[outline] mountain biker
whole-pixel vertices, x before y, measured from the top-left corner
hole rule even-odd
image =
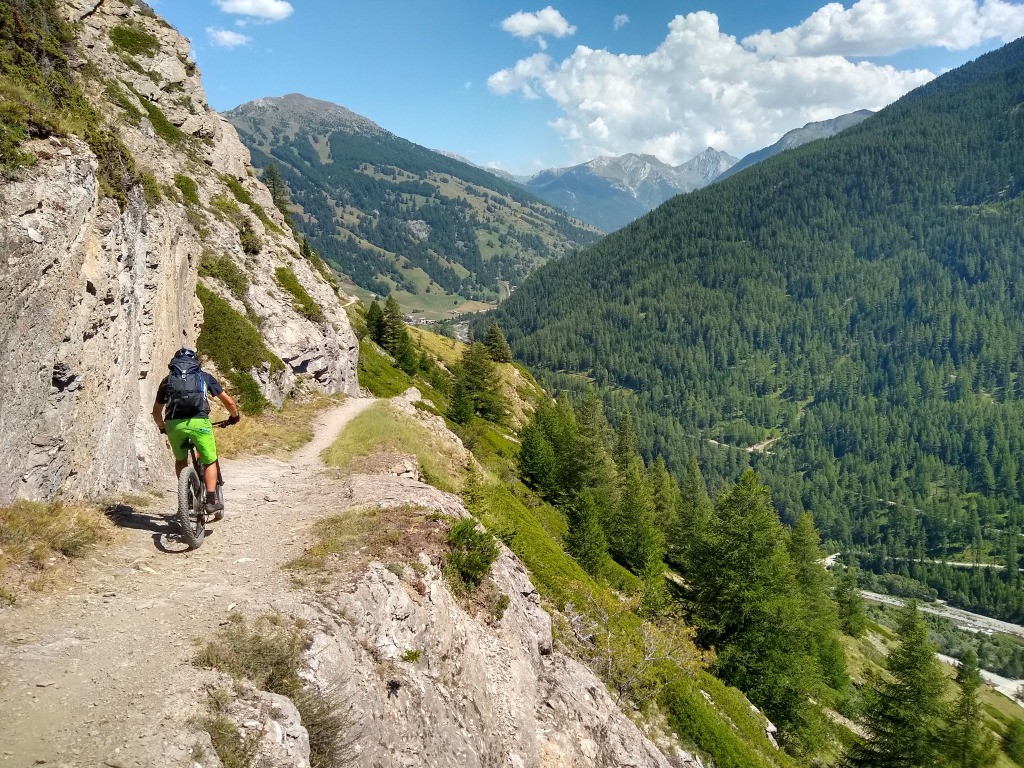
[[[216,513],[215,520],[223,518],[223,504],[217,500],[216,486],[218,475],[216,464],[217,456],[215,441],[209,416],[210,410],[208,398],[217,397],[230,413],[229,424],[236,424],[240,419],[237,404],[214,377],[201,369],[197,353],[192,348],[184,347],[177,351],[168,366],[171,373],[160,382],[152,413],[159,432],[167,434],[175,460],[175,473],[177,477],[187,465],[186,441],[190,440],[195,446],[204,467],[204,479],[207,493],[205,507],[207,513]]]

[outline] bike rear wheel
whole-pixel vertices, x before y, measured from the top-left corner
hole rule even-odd
[[[187,543],[190,549],[197,549],[202,543],[205,536],[205,487],[202,483],[198,474],[192,466],[188,466],[180,472],[178,486],[178,507],[177,520],[180,533]]]

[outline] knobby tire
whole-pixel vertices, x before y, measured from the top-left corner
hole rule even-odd
[[[178,493],[178,508],[177,519],[180,532],[190,549],[195,549],[202,545],[205,535],[205,487],[201,482],[196,470],[192,466],[188,466],[179,474]]]

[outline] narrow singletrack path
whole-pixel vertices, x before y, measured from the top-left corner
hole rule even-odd
[[[342,484],[323,473],[319,455],[351,420],[375,400],[352,398],[317,417],[314,440],[284,461],[260,456],[224,461],[226,518],[210,526],[207,539],[199,550],[185,553],[183,544],[164,535],[176,501],[172,476],[167,478],[162,497],[143,509],[128,508],[116,518],[123,540],[69,569],[70,585],[56,593],[36,595],[0,615],[0,766],[110,766],[114,768],[192,765],[190,719],[203,712],[205,689],[216,675],[193,666],[197,638],[210,637],[232,609],[255,614],[297,599],[283,565],[301,554],[315,519],[347,507]]]

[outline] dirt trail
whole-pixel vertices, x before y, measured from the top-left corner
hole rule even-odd
[[[250,614],[268,610],[273,602],[296,599],[281,566],[301,553],[314,519],[347,506],[342,486],[320,472],[319,454],[351,419],[375,401],[371,399],[351,399],[317,419],[314,440],[285,461],[258,457],[223,461],[227,514],[225,520],[211,525],[205,544],[193,553],[165,535],[176,501],[170,476],[162,497],[144,509],[130,509],[116,518],[125,542],[99,553],[75,569],[70,587],[57,594],[35,596],[0,616],[0,766],[187,766],[194,732],[187,722],[204,704],[203,689],[215,676],[192,666],[196,638],[210,636],[233,607]]]

